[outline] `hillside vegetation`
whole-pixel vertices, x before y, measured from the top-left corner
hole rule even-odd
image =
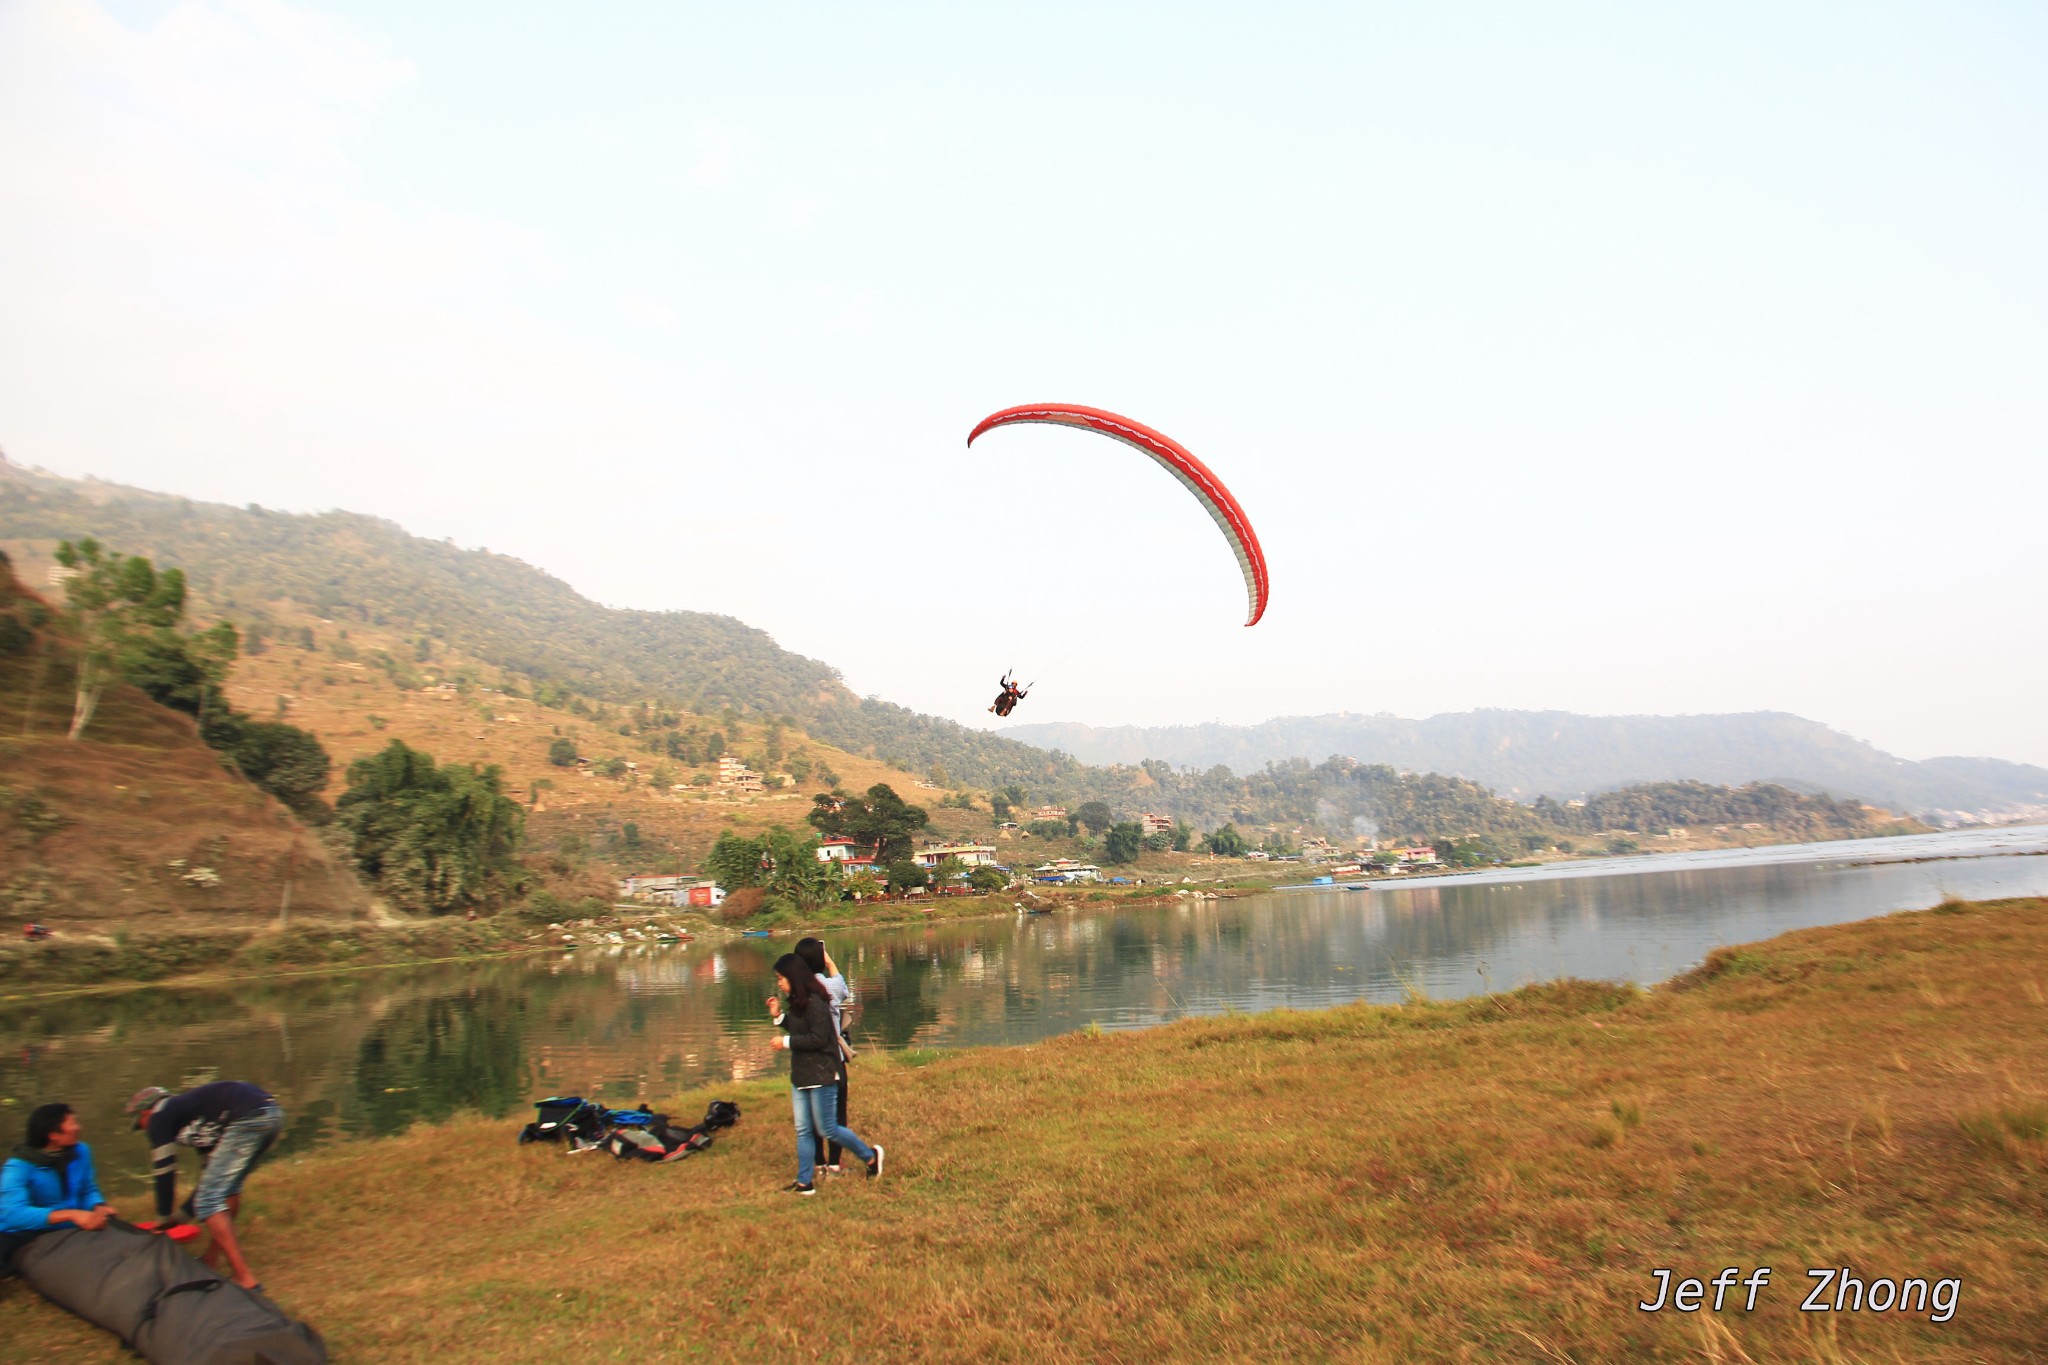
[[[77,646],[58,631],[47,604],[18,585],[9,566],[0,560],[0,914],[16,924],[32,919],[66,931],[87,932],[113,918],[148,932],[206,932],[279,916],[288,883],[293,918],[351,920],[368,914],[369,898],[352,873],[289,809],[230,769],[200,737],[198,722],[122,682],[108,687],[79,741],[65,738],[73,718]]]

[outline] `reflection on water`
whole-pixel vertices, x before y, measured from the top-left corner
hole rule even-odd
[[[1078,913],[832,935],[830,942],[860,997],[853,1034],[856,1047],[1022,1043],[1086,1026],[1139,1027],[1193,1014],[1400,1000],[1410,988],[1443,998],[1564,976],[1657,981],[1688,968],[1714,946],[1961,897],[2048,894],[2048,829],[1827,845],[1788,862],[1647,860],[1593,866],[1585,876],[1550,868],[1353,890],[1323,889],[1110,913]],[[512,960],[56,1000],[0,1013],[0,1148],[33,1104],[60,1097],[78,1105],[108,1170],[140,1184],[146,1159],[139,1139],[119,1130],[121,1100],[146,1083],[182,1087],[221,1075],[254,1080],[277,1092],[292,1118],[286,1151],[341,1137],[380,1135],[468,1110],[509,1117],[545,1093],[598,1093],[617,1105],[659,1099],[682,1089],[777,1069],[765,1004],[781,942],[742,940],[726,946],[641,945]],[[1924,856],[1930,848],[1958,856],[1937,863],[1865,862],[1874,856]]]

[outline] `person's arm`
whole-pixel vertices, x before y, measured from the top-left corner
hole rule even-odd
[[[96,1213],[112,1213],[116,1211],[113,1205],[107,1200],[97,1183],[96,1168],[89,1147],[82,1144],[77,1149],[77,1156],[73,1159],[85,1162],[83,1192],[86,1196],[86,1206]]]
[[[30,1181],[31,1167],[24,1161],[8,1160],[0,1174],[0,1234],[19,1234],[40,1232],[67,1223],[86,1229],[96,1229],[105,1222],[106,1215],[98,1210],[42,1205],[35,1202]]]
[[[173,1211],[176,1182],[177,1162],[176,1128],[163,1121],[160,1113],[150,1119],[147,1129],[151,1150],[155,1203],[159,1220],[168,1219]]]
[[[10,1158],[0,1170],[0,1234],[20,1234],[41,1231],[55,1223],[65,1220],[57,1216],[63,1211],[34,1203],[29,1180],[31,1168],[27,1162]]]

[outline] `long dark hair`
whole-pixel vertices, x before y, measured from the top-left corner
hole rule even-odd
[[[774,972],[789,983],[789,999],[786,1005],[786,1015],[799,1016],[805,1013],[812,999],[830,1003],[827,994],[810,965],[795,953],[786,953],[776,961],[773,968]]]
[[[820,939],[813,937],[806,937],[796,943],[793,950],[794,955],[802,960],[822,982],[827,974],[825,946]]]
[[[41,1150],[47,1147],[52,1137],[74,1111],[71,1105],[60,1102],[52,1102],[38,1107],[31,1112],[28,1119],[26,1134],[26,1146],[35,1150]]]

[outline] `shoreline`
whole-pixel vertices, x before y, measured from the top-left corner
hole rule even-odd
[[[42,943],[0,942],[0,972],[10,988],[0,993],[0,1010],[51,999],[156,988],[199,989],[264,977],[296,977],[490,960],[632,940],[646,943],[650,926],[700,942],[721,943],[765,931],[772,936],[877,929],[1050,913],[1158,908],[1196,897],[1230,899],[1284,892],[1395,890],[1424,884],[1637,875],[1698,869],[1703,863],[1670,861],[1720,853],[1756,854],[1755,861],[1727,859],[1705,864],[1765,866],[1823,861],[1858,867],[2048,855],[2048,841],[2040,848],[1867,857],[1869,840],[1853,839],[1553,860],[1478,869],[1438,869],[1316,883],[1288,882],[1315,865],[1301,864],[1197,882],[1161,881],[1140,885],[1033,886],[974,895],[908,899],[802,913],[787,912],[733,926],[710,912],[616,902],[604,914],[545,924],[500,913],[470,921],[455,919],[375,923],[306,920],[282,931],[267,923],[206,930],[69,934]],[[1989,838],[2041,827],[2019,825],[1984,830]],[[223,953],[242,961],[225,969],[217,964]],[[1961,831],[1896,837],[1923,840]],[[1816,856],[1815,850],[1838,848],[1842,856]]]
[[[721,943],[746,937],[746,930],[703,914],[667,914],[656,908],[620,904],[604,914],[557,922],[560,928],[520,921],[498,926],[503,915],[461,920],[376,924],[307,921],[283,931],[267,926],[164,933],[76,936],[0,946],[0,972],[34,971],[36,958],[57,959],[47,967],[70,979],[29,980],[0,994],[0,1008],[49,999],[150,989],[204,988],[260,978],[313,976],[488,960],[602,946],[630,930],[639,942],[664,941],[644,935],[646,925],[657,924],[679,935],[666,941]],[[1053,902],[1048,911],[1023,911],[1010,892],[944,899],[928,909],[919,901],[889,902],[887,911],[841,916],[784,916],[761,922],[760,928],[782,935],[1011,917],[1018,913],[1057,913],[1079,908],[1135,908],[1174,900],[1145,888],[1117,888],[1119,894],[1089,903],[1086,893],[1034,897]],[[256,958],[235,969],[174,970],[176,962],[223,951],[235,955],[254,950]],[[347,953],[355,960],[305,961],[275,957],[264,950],[295,942],[306,952]],[[406,953],[405,945],[420,939],[461,940],[452,952]],[[399,946],[400,954],[361,961],[361,955]],[[139,960],[151,974],[132,974]],[[1256,894],[1224,891],[1219,896]]]

